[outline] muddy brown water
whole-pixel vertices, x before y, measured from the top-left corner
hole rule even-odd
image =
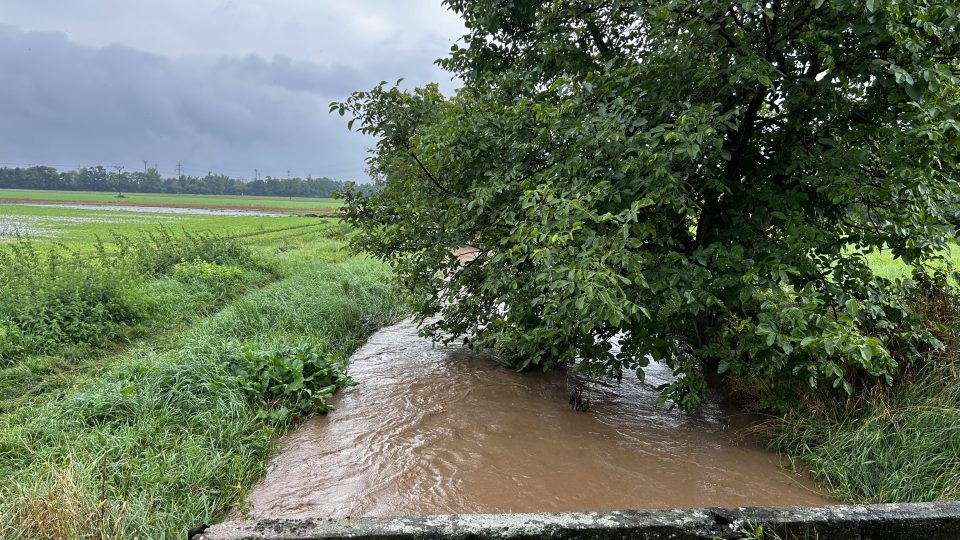
[[[250,518],[289,517],[401,516],[456,513],[501,513],[721,506],[820,505],[832,502],[816,491],[809,481],[781,467],[776,456],[745,440],[739,430],[753,420],[715,400],[694,417],[656,405],[656,385],[670,379],[670,372],[661,366],[648,367],[645,384],[626,376],[620,384],[594,387],[590,392],[591,408],[587,413],[571,411],[568,401],[574,383],[562,372],[520,374],[497,365],[491,357],[458,348],[434,347],[429,340],[418,338],[414,324],[405,322],[379,331],[351,358],[350,373],[360,384],[342,392],[334,400],[336,411],[310,420],[281,442],[281,452],[270,461],[266,477],[247,496]]]

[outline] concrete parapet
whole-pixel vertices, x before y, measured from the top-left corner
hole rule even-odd
[[[192,540],[297,540],[346,539],[404,540],[413,539],[473,540],[485,539],[524,540],[569,539],[608,540],[619,539],[674,540],[754,538],[747,533],[763,526],[763,539],[874,540],[898,540],[907,539],[960,540],[960,502],[926,503],[807,507],[713,509],[633,510],[604,512],[420,516],[414,517],[340,519],[284,519],[220,523],[195,536]]]

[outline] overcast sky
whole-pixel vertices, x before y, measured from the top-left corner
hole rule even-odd
[[[347,131],[344,118],[326,113],[328,104],[356,90],[368,89],[380,81],[404,78],[408,86],[436,80],[447,93],[457,85],[433,64],[464,32],[461,21],[435,0],[85,0],[3,0],[0,25],[0,165],[45,164],[66,168],[99,164],[143,168],[143,160],[172,176],[179,160],[188,174],[204,174],[210,170],[250,179],[258,168],[262,176],[308,175],[365,180],[363,159],[370,140]]]

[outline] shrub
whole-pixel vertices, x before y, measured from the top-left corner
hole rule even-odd
[[[233,266],[226,266],[196,259],[189,262],[183,262],[176,264],[173,268],[173,277],[182,283],[201,288],[217,297],[227,296],[235,287],[244,281],[244,273],[240,268]]]
[[[131,273],[122,262],[89,256],[55,243],[49,249],[39,250],[28,240],[20,239],[0,250],[0,364],[6,364],[26,354],[49,353],[65,345],[95,345],[121,336],[149,318],[152,308],[150,301],[141,291],[142,278]]]
[[[185,231],[180,235],[174,235],[168,228],[161,226],[155,231],[147,234],[141,238],[133,238],[114,234],[113,239],[120,257],[131,261],[140,273],[147,275],[167,275],[176,265],[185,261],[201,261],[224,265],[231,265],[255,268],[263,267],[263,263],[256,261],[250,249],[236,239],[208,233],[193,233]]]
[[[771,420],[757,429],[771,440],[773,448],[794,458],[842,500],[862,503],[915,502],[957,499],[960,495],[960,321],[958,317],[959,295],[942,281],[938,282],[921,282],[911,298],[913,310],[936,322],[934,332],[944,348],[898,359],[898,373],[893,386],[874,381],[861,381],[862,390],[847,399],[810,391],[782,416]]]
[[[199,290],[191,292],[200,303],[215,302],[236,291],[247,276],[239,266],[274,274],[273,269],[255,258],[250,250],[236,239],[207,234],[186,233],[175,236],[167,229],[162,228],[142,239],[115,236],[116,244],[113,248],[98,241],[93,254],[53,242],[36,243],[26,238],[20,238],[0,247],[0,367],[29,354],[49,354],[71,345],[97,345],[131,336],[143,325],[164,314],[161,298],[153,297],[145,286],[146,280],[169,274]]]
[[[317,347],[306,345],[298,347],[283,346],[268,350],[243,349],[231,357],[228,363],[229,368],[238,379],[247,396],[258,409],[258,416],[280,424],[315,413],[325,413],[333,409],[328,403],[328,398],[341,388],[357,384],[346,374],[346,366],[341,354],[327,354]]]

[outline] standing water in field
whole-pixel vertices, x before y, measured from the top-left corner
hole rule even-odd
[[[289,214],[269,212],[259,210],[206,208],[196,208],[169,206],[123,205],[72,204],[54,203],[20,203],[13,206],[25,206],[59,208],[79,210],[146,213],[157,214],[178,214],[239,217],[283,217]]]
[[[378,331],[351,359],[350,373],[361,385],[343,391],[335,400],[336,410],[327,416],[313,418],[282,442],[282,452],[269,463],[267,476],[247,497],[252,517],[324,517],[570,511],[718,506],[817,505],[831,502],[813,489],[809,482],[779,467],[778,458],[740,439],[737,431],[751,420],[714,402],[692,417],[656,404],[658,384],[669,379],[670,371],[656,364],[648,369],[646,384],[626,375],[620,384],[596,385],[585,393],[592,403],[588,413],[574,412],[567,403],[574,386],[564,372],[517,373],[497,365],[491,357],[459,348],[434,347],[429,340],[418,337],[415,325],[406,322]]]

